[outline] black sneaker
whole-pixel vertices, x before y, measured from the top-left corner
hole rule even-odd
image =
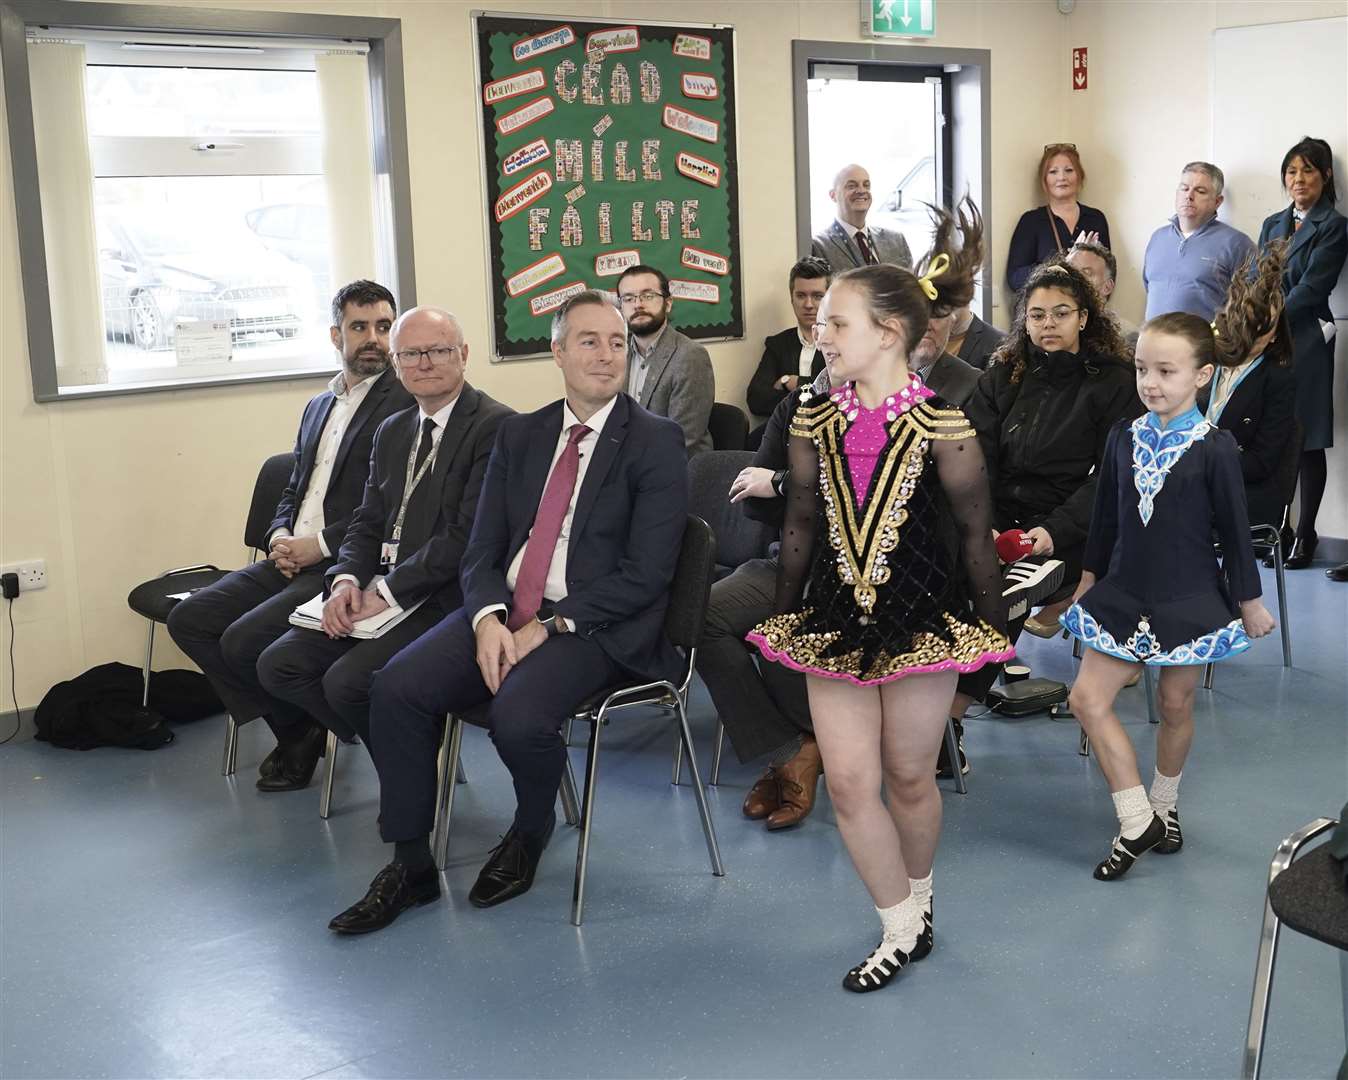
[[[953,778],[953,772],[951,771],[946,740],[943,735],[939,750],[936,775],[938,779],[948,779]],[[967,776],[971,770],[962,741],[963,733],[962,724],[957,722],[955,726],[957,750],[961,774]]]
[[[1121,835],[1115,837],[1110,857],[1096,866],[1093,876],[1098,880],[1109,881],[1118,879],[1125,875],[1136,860],[1144,853],[1158,846],[1166,835],[1166,825],[1159,816],[1153,814],[1152,821],[1142,835],[1132,840],[1123,839]]]
[[[1010,565],[1003,572],[1003,598],[1008,607],[1007,620],[1017,619],[1058,590],[1062,583],[1065,571],[1064,562],[1056,559],[1047,559],[1037,562],[1024,560]]]
[[[1179,852],[1183,845],[1183,838],[1177,811],[1176,809],[1170,809],[1162,818],[1165,825],[1165,838],[1153,848],[1157,854],[1171,854]]]

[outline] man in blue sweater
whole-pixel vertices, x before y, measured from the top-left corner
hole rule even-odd
[[[1174,311],[1191,312],[1210,322],[1224,301],[1233,274],[1256,249],[1247,235],[1217,219],[1217,210],[1223,201],[1224,175],[1217,166],[1197,160],[1184,166],[1175,199],[1175,215],[1152,235],[1144,255],[1143,278],[1147,293],[1146,318]]]

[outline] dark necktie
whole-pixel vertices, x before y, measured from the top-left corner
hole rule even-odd
[[[863,230],[859,230],[855,235],[856,241],[861,252],[864,264],[869,265],[877,265],[879,261],[872,246],[869,241],[866,234]]]
[[[533,527],[526,545],[514,591],[512,608],[507,624],[511,632],[520,629],[536,615],[542,604],[548,574],[564,520],[570,505],[578,474],[580,457],[578,444],[591,430],[582,423],[571,426],[566,445],[552,470],[537,510]]]
[[[433,449],[436,424],[432,418],[428,417],[423,421],[421,438],[414,464],[413,477],[419,471],[422,465]]]

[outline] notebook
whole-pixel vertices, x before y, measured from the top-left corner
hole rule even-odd
[[[382,636],[419,608],[423,602],[425,597],[409,607],[391,606],[376,615],[356,621],[350,637],[357,639],[374,639]],[[289,623],[298,628],[322,631],[322,615],[325,598],[321,593],[295,609],[289,617]],[[373,588],[382,578],[377,576],[369,585]]]

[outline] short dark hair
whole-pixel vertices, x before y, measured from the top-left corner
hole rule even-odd
[[[1322,175],[1324,186],[1323,196],[1333,206],[1336,202],[1336,192],[1333,177],[1332,151],[1328,143],[1324,140],[1305,135],[1300,141],[1290,148],[1284,156],[1280,169],[1279,180],[1284,186],[1287,169],[1295,157],[1301,157],[1303,161],[1315,168]]]
[[[666,297],[670,296],[669,278],[664,272],[657,268],[646,264],[636,264],[624,270],[615,283],[615,293],[619,292],[622,283],[627,277],[642,274],[654,275],[659,280],[661,294]]]
[[[349,304],[364,306],[384,302],[388,303],[396,317],[398,310],[393,294],[385,287],[375,282],[365,279],[358,279],[341,287],[333,297],[331,307],[331,326],[341,327],[345,307]]]
[[[813,256],[807,256],[797,261],[791,268],[789,273],[788,288],[793,290],[797,280],[801,278],[812,279],[825,279],[826,283],[831,280],[832,270],[829,264],[821,258]]]
[[[566,299],[554,315],[551,326],[550,340],[553,345],[564,342],[569,329],[569,316],[574,309],[584,306],[597,306],[604,307],[617,311],[614,294],[595,289],[586,289]],[[623,325],[623,334],[627,331],[625,320],[621,320]]]
[[[1068,260],[1074,251],[1081,251],[1097,256],[1105,262],[1110,281],[1117,281],[1117,259],[1110,249],[1098,243],[1091,241],[1079,240],[1073,243],[1067,254]]]

